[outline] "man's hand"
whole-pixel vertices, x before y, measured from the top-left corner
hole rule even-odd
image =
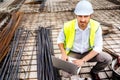
[[[73,63],[78,66],[81,67],[84,63],[85,62],[81,59],[77,60],[73,60]]]
[[[61,55],[62,60],[67,61],[68,61],[68,57],[66,53],[62,53],[62,57]]]

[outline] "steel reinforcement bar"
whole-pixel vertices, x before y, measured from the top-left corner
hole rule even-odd
[[[14,13],[13,12],[12,17],[7,25],[6,25],[5,29],[0,32],[0,36],[3,36],[1,37],[0,38],[0,62],[1,62],[3,58],[4,58],[7,53],[9,49],[9,45],[15,32],[18,27],[20,21],[22,17],[23,13]]]
[[[57,78],[57,76],[56,72],[57,72],[54,68],[52,63],[51,54],[52,56],[51,52],[52,46],[50,42],[50,38],[49,33],[50,35],[49,31],[50,33],[49,29],[47,29],[42,27],[41,26],[37,32],[37,41],[38,39],[37,46],[37,69],[38,75],[37,73],[38,80],[61,80]]]
[[[0,72],[0,80],[19,80],[20,78],[19,74],[20,75],[19,71],[20,73],[20,70],[21,59],[25,46],[25,45],[29,37],[30,33],[30,31],[24,30],[21,28],[17,30],[14,36],[14,37],[11,48],[4,61]],[[20,44],[21,38],[22,40],[22,44]],[[26,77],[26,73],[24,73],[25,75]]]

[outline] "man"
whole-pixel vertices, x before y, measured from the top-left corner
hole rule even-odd
[[[98,77],[98,72],[99,72],[105,68],[112,60],[112,58],[109,54],[105,53],[102,52],[103,43],[102,34],[102,30],[100,26],[99,22],[95,21],[96,20],[91,19],[91,15],[92,15],[94,11],[93,10],[91,3],[86,0],[81,0],[76,6],[74,13],[75,13],[76,17],[76,19],[70,21],[66,23],[65,23],[63,28],[59,34],[57,41],[57,42],[62,54],[62,59],[66,61],[68,60],[68,56],[70,56],[76,58],[77,58],[77,60],[73,60],[73,63],[78,66],[82,66],[86,61],[95,61],[98,63],[92,68],[90,73],[93,79],[91,80],[100,80],[99,75]]]

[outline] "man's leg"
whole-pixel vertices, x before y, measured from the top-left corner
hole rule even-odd
[[[97,74],[99,72],[105,68],[106,66],[107,68],[107,64],[108,65],[112,62],[112,58],[110,54],[103,52],[100,53],[90,60],[87,62],[97,62],[97,64],[93,67],[91,71]],[[90,53],[79,54],[81,53],[77,54],[72,52],[68,55],[70,56],[78,59],[82,58],[88,54]]]
[[[93,67],[91,71],[96,74],[102,70],[106,67],[112,62],[112,58],[110,54],[103,52],[101,53],[100,53],[92,59],[89,61],[97,61],[97,64]]]

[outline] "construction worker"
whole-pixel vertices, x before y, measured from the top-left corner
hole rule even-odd
[[[90,61],[95,61],[97,62],[95,66],[91,69],[90,73],[92,78],[92,80],[100,80],[99,75],[98,77],[98,72],[99,72],[105,68],[108,64],[112,62],[112,57],[108,54],[104,52],[104,54],[102,51],[103,45],[102,30],[99,22],[95,21],[96,20],[91,19],[91,15],[92,15],[94,11],[92,7],[92,5],[89,1],[85,0],[80,0],[76,6],[74,12],[76,16],[76,19],[74,19],[65,23],[63,28],[59,34],[57,41],[57,42],[62,54],[62,59],[66,61],[68,60],[68,56],[70,56],[75,58],[78,60],[73,60],[73,63],[78,66],[82,66],[85,62]]]

